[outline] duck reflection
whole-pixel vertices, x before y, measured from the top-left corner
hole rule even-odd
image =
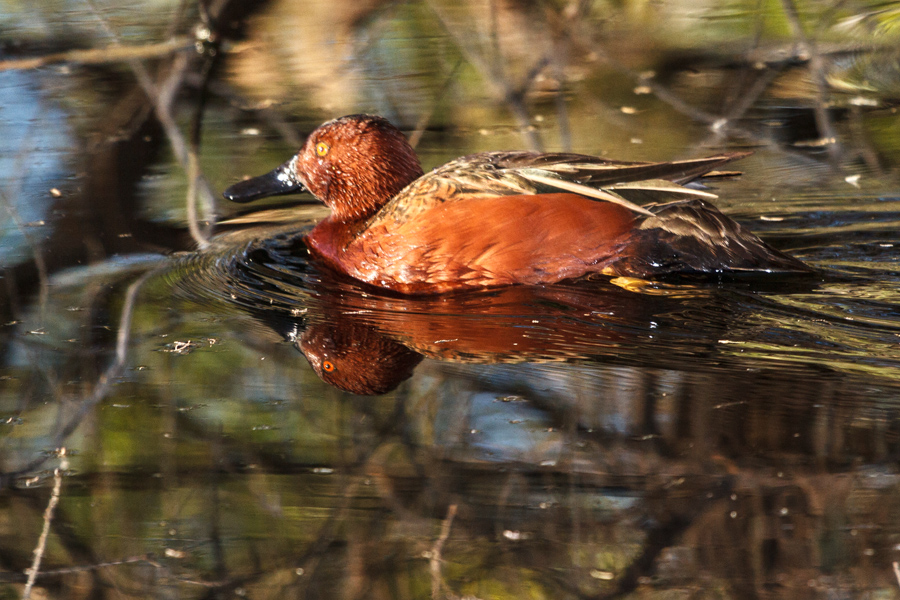
[[[425,357],[446,361],[477,363],[500,363],[574,360],[605,352],[611,353],[628,339],[624,324],[631,323],[635,330],[642,314],[652,303],[637,301],[627,304],[622,297],[628,292],[598,286],[592,290],[517,287],[491,292],[474,292],[437,300],[426,298],[395,298],[368,294],[359,290],[357,294],[347,293],[346,286],[337,286],[343,293],[323,290],[304,330],[296,338],[295,344],[322,380],[345,391],[366,395],[387,393],[411,375],[416,365]]]
[[[368,327],[348,323],[340,324],[322,324],[310,325],[296,340],[295,345],[304,355],[318,376],[327,383],[342,390],[359,395],[380,395],[391,391],[411,376],[415,368],[424,359],[422,355]]]
[[[296,345],[322,380],[340,389],[358,395],[386,394],[411,376],[423,358],[479,364],[591,360],[641,364],[652,352],[654,366],[707,351],[706,346],[730,318],[711,288],[657,284],[636,294],[604,281],[586,281],[554,286],[519,286],[428,297],[412,297],[368,287],[309,261],[302,231],[254,239],[205,264],[202,285],[193,289],[204,294],[217,287],[219,297],[252,316]],[[710,312],[702,335],[678,318],[677,313],[702,296]]]

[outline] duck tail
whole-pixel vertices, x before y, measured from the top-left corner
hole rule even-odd
[[[810,274],[816,271],[799,260],[772,247],[757,236],[704,200],[696,198],[646,206],[655,216],[645,218],[631,233],[625,242],[630,251],[612,267],[618,275],[649,278],[678,274],[720,275],[724,274],[761,273]]]

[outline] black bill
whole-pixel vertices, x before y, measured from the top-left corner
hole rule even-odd
[[[307,191],[305,186],[291,173],[290,165],[291,160],[268,173],[236,183],[229,187],[223,192],[223,196],[229,201],[241,203],[251,202],[265,197],[295,193]]]

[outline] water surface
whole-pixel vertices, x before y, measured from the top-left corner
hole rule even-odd
[[[623,286],[603,279],[415,298],[379,291],[337,276],[309,260],[302,233],[328,213],[321,206],[301,205],[290,223],[223,223],[243,209],[221,202],[199,218],[216,236],[199,251],[186,228],[186,176],[171,140],[127,61],[57,63],[0,72],[2,147],[3,360],[0,375],[0,584],[3,596],[62,597],[592,598],[634,595],[757,598],[900,596],[894,565],[900,558],[900,325],[897,258],[900,239],[895,17],[887,5],[861,3],[831,11],[817,4],[797,6],[800,22],[816,42],[824,88],[783,4],[597,3],[561,8],[535,3],[432,3],[230,3],[208,83],[194,43],[196,8],[149,2],[146,10],[68,1],[8,12],[5,61],[122,43],[145,45],[183,34],[188,52],[141,59],[157,82],[173,85],[172,123],[187,145],[201,103],[199,163],[211,192],[282,163],[317,123],[351,111],[383,113],[411,135],[426,169],[473,151],[507,149],[572,150],[630,160],[660,160],[750,149],[756,153],[734,165],[743,175],[711,182],[717,206],[779,248],[817,268],[815,277],[663,282]],[[27,573],[47,523],[39,575],[29,585]],[[323,350],[339,358],[330,373],[320,369]]]

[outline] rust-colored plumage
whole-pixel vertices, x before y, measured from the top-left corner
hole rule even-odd
[[[443,292],[466,287],[552,283],[602,269],[617,254],[619,241],[633,226],[633,214],[616,204],[600,202],[572,194],[551,194],[469,198],[463,202],[444,202],[432,208],[418,218],[397,224],[382,223],[368,227],[342,250],[322,243],[315,229],[310,236],[310,244],[335,265],[341,263],[348,274],[360,280],[406,293],[414,293],[427,286],[428,291]]]
[[[330,121],[312,132],[296,157],[268,174],[233,185],[224,195],[233,201],[247,201],[268,195],[308,190],[333,211],[308,236],[309,249],[332,268],[365,282],[409,294],[446,292],[460,289],[525,284],[548,284],[593,273],[648,278],[679,273],[768,272],[810,272],[805,264],[774,249],[704,200],[709,194],[681,186],[744,154],[725,154],[692,160],[658,163],[628,163],[569,153],[491,152],[462,157],[424,175],[414,152],[401,132],[380,116],[354,115]],[[659,201],[640,205],[649,197]]]
[[[377,395],[389,392],[411,375],[423,356],[368,327],[338,320],[331,324],[324,323],[311,325],[295,342],[296,346],[305,356],[319,377],[324,381],[345,391],[360,395]]]

